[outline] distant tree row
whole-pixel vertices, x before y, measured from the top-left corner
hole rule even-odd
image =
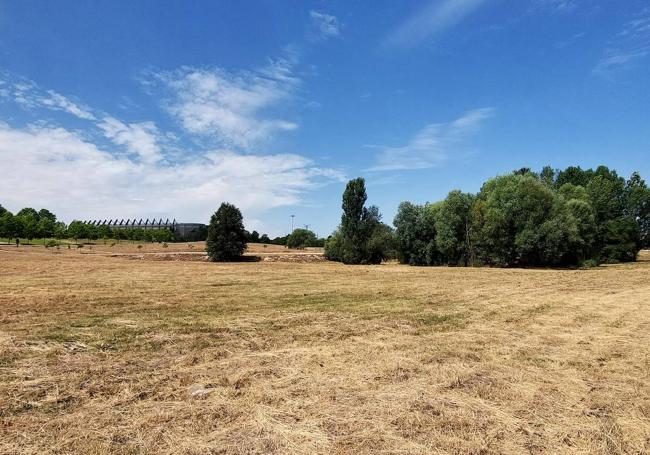
[[[42,209],[38,211],[32,208],[24,208],[15,214],[15,215],[0,205],[0,237],[9,239],[18,238],[23,238],[30,241],[36,238],[49,238],[56,237],[63,238],[67,229],[65,224],[61,222],[57,222],[56,216],[47,209]]]
[[[650,190],[637,171],[627,180],[603,165],[594,170],[574,167],[559,171],[546,166],[539,174],[526,168],[488,180],[477,194],[464,193],[457,190],[451,191],[443,201],[421,205],[405,202],[401,203],[394,221],[394,230],[382,223],[377,207],[365,207],[366,195],[364,181],[360,178],[350,181],[343,195],[341,224],[324,245],[327,259],[353,264],[376,263],[395,255],[402,263],[416,265],[571,266],[590,264],[635,261],[639,249],[650,247]]]
[[[30,243],[33,239],[42,238],[85,240],[91,240],[106,239],[154,242],[169,242],[174,240],[174,233],[167,229],[116,228],[112,229],[107,225],[94,226],[78,221],[74,221],[68,226],[64,223],[57,220],[55,215],[47,209],[36,210],[32,208],[24,208],[14,215],[0,205],[0,238],[6,238],[10,241],[16,238],[26,239]]]

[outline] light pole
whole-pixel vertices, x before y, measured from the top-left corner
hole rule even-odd
[[[289,216],[291,216],[291,233],[293,232],[294,228],[294,219],[295,215],[293,214]]]

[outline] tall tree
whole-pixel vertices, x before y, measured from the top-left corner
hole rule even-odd
[[[222,203],[218,210],[212,216],[208,227],[207,246],[207,253],[211,260],[216,261],[225,261],[236,260],[242,256],[246,248],[246,234],[243,223],[243,218],[239,209],[233,205],[228,203]]]

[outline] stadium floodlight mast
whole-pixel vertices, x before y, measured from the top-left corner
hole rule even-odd
[[[293,214],[289,216],[291,216],[291,232],[293,232],[294,228],[294,219],[295,215]]]

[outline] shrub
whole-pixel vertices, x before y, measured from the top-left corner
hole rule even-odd
[[[306,247],[315,246],[317,239],[315,233],[310,230],[298,228],[293,231],[287,238],[286,242],[286,246],[290,248],[300,249],[304,249]]]
[[[48,248],[50,248],[58,246],[58,243],[54,240],[50,239],[45,243],[45,247]]]

